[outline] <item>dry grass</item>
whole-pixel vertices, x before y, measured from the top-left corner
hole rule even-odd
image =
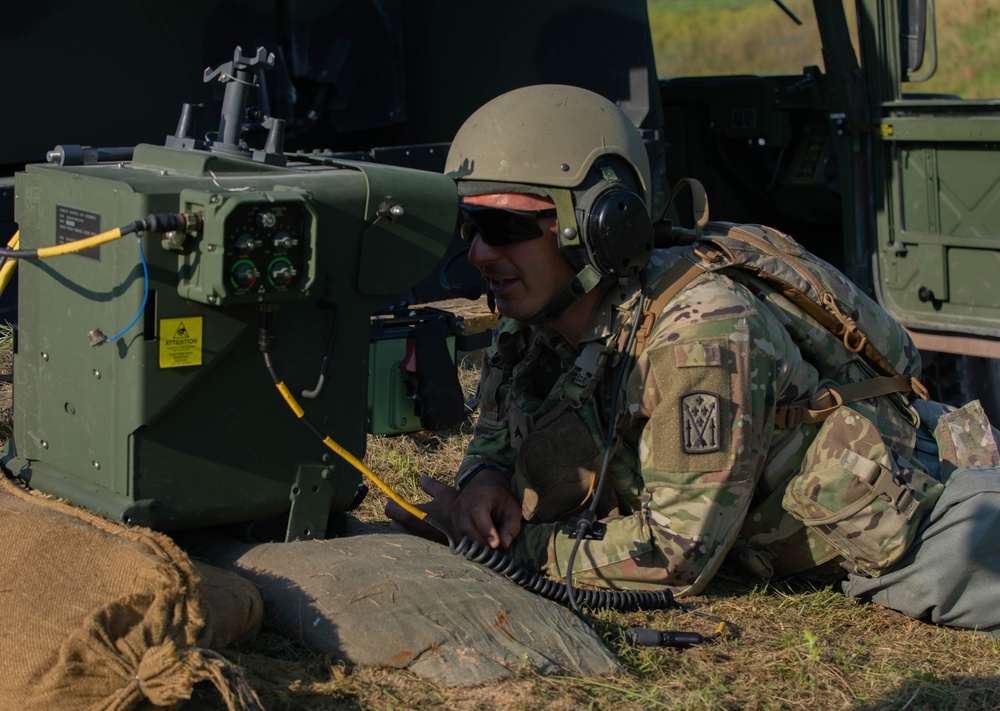
[[[475,409],[463,423],[449,430],[433,432],[423,431],[408,436],[369,435],[365,463],[377,476],[391,484],[395,491],[411,502],[420,503],[429,498],[419,489],[419,478],[426,473],[450,484],[472,435],[475,422]],[[370,522],[381,522],[385,520],[383,512],[388,497],[374,486],[371,490],[362,505],[353,513],[360,519]],[[479,370],[477,361],[471,356],[466,356],[459,364],[459,379],[468,402],[474,399]]]
[[[606,644],[620,657],[622,672],[608,678],[544,677],[524,670],[504,682],[472,688],[443,689],[402,670],[349,667],[267,630],[254,643],[228,653],[243,669],[271,711],[323,711],[341,709],[451,708],[456,709],[760,709],[855,709],[990,709],[1000,707],[1000,640],[923,624],[883,608],[855,603],[830,589],[797,582],[764,583],[743,578],[716,578],[707,594],[689,602],[701,610],[739,623],[742,637],[686,650],[632,648],[607,635]],[[721,16],[746,27],[758,16],[722,7],[725,3],[697,0],[689,17],[672,16],[653,32],[681,58],[718,57],[724,68],[700,73],[765,70],[746,66],[746,57],[773,51],[780,56],[801,49],[798,39],[783,40],[774,33],[792,31],[791,23],[776,21],[773,5],[764,2],[766,30],[756,31],[757,44],[711,40],[707,29],[722,26]],[[969,97],[997,95],[995,61],[983,49],[993,36],[1000,14],[991,0],[952,0],[937,5],[942,26],[966,29],[941,31],[942,78],[922,87],[929,91],[955,91]],[[451,432],[370,438],[366,463],[410,501],[426,500],[417,483],[425,472],[449,483],[473,428],[471,419]],[[600,613],[594,619],[600,628],[632,625],[708,632],[704,620],[677,613]],[[357,513],[366,521],[384,522],[385,497],[375,488]],[[0,373],[9,370],[10,332],[0,330]],[[193,708],[222,709],[212,692],[201,689]],[[476,367],[463,367],[463,380],[470,390],[475,379]],[[0,418],[9,427],[9,411],[3,412],[3,394],[10,386],[0,385]],[[809,3],[789,2],[801,16],[811,15]],[[960,86],[953,82],[948,64],[960,68]],[[712,18],[698,13],[710,4],[718,10]],[[650,0],[651,11],[657,11],[668,3]],[[992,77],[993,85],[982,85],[983,76]]]
[[[881,608],[856,604],[829,589],[800,584],[756,585],[747,581],[720,581],[709,595],[693,600],[702,610],[741,622],[742,638],[685,650],[631,648],[618,641],[606,641],[622,660],[623,672],[608,678],[542,677],[525,670],[507,681],[473,688],[443,689],[403,671],[347,667],[272,634],[262,634],[253,647],[233,654],[271,710],[294,710],[431,708],[445,705],[454,709],[746,709],[985,709],[1000,706],[1000,643],[991,638],[926,625]],[[644,625],[662,629],[700,629],[706,623],[681,613],[600,613],[599,623]]]
[[[270,711],[331,711],[337,709],[538,709],[614,708],[618,711],[654,709],[856,709],[984,709],[1000,707],[1000,640],[923,624],[883,608],[857,604],[830,589],[799,582],[764,583],[751,579],[719,577],[706,594],[688,602],[699,610],[738,623],[742,636],[687,650],[630,647],[606,631],[625,626],[643,626],[663,630],[712,631],[713,625],[702,618],[677,612],[628,613],[600,612],[592,620],[623,665],[620,673],[603,679],[539,675],[523,669],[507,681],[470,688],[443,688],[400,670],[350,667],[266,629],[253,643],[227,653],[244,671]],[[472,430],[471,418],[450,433],[371,438],[367,464],[410,500],[423,500],[415,481],[424,472],[450,482]],[[204,711],[223,711],[215,691],[201,687],[188,708]],[[360,514],[369,521],[384,522],[384,499],[374,492]],[[466,364],[461,377],[471,393],[477,369]]]

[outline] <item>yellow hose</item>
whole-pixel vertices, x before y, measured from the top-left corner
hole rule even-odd
[[[353,455],[327,435],[322,441],[330,449],[369,479],[391,499],[419,520],[424,520],[428,515],[406,501],[396,493],[380,478]],[[304,411],[284,383],[280,381],[275,384],[282,397],[299,419],[304,418]]]
[[[427,514],[406,501],[392,490],[389,486],[360,461],[328,436],[322,441],[325,445],[366,476],[390,498],[407,511],[420,520],[424,520]]]
[[[8,258],[0,270],[0,295],[4,292],[10,281],[17,265],[17,259],[12,258]],[[14,233],[14,235],[8,243],[7,247],[11,249],[17,249],[19,242],[19,230]]]
[[[120,239],[123,235],[120,227],[89,237],[75,241],[50,247],[42,247],[37,249],[37,256],[41,259],[75,253],[97,246]]]

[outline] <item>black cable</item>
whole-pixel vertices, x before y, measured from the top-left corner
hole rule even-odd
[[[425,520],[448,538],[449,550],[456,555],[461,555],[471,561],[484,566],[534,593],[563,604],[569,602],[569,592],[566,584],[547,577],[541,573],[529,569],[515,562],[511,552],[493,548],[464,536],[457,544],[447,529],[428,516]],[[686,607],[675,601],[670,590],[665,588],[657,591],[580,590],[581,600],[590,610],[607,609],[622,611],[672,609],[688,611]]]
[[[457,251],[445,260],[439,269],[438,274],[439,285],[447,292],[456,296],[470,300],[477,300],[482,295],[483,290],[479,284],[454,284],[449,281],[447,277],[447,272],[454,263],[459,259],[468,255],[470,248],[466,247]]]
[[[674,609],[718,622],[717,632],[708,635],[692,632],[665,632],[644,628],[613,629],[611,635],[635,646],[659,646],[684,648],[716,640],[725,632],[735,637],[739,634],[734,625],[715,616],[695,611],[676,601],[668,587],[652,591],[595,590],[591,589],[577,590],[581,603],[591,610],[609,609],[621,612]],[[530,570],[516,563],[510,553],[464,537],[457,545],[446,528],[428,516],[425,520],[448,538],[450,551],[503,576],[529,591],[565,605],[570,599],[570,589],[566,584]],[[582,614],[578,613],[585,623],[590,624]]]

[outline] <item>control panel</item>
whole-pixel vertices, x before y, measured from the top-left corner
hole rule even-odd
[[[187,209],[204,215],[203,235],[199,243],[177,245],[181,260],[179,290],[182,296],[211,305],[279,300],[305,295],[314,275],[311,260],[315,243],[316,217],[306,195],[293,190],[206,194],[185,190],[181,198]]]
[[[226,219],[224,229],[226,244],[223,270],[228,276],[228,285],[231,294],[264,294],[285,292],[294,287],[303,271],[305,261],[306,225],[308,216],[299,203],[240,204]]]

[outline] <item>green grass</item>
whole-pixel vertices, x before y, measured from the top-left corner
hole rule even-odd
[[[770,0],[740,2],[725,0],[648,0],[654,53],[660,78],[739,74],[798,74],[805,65],[824,66],[819,51],[819,37],[811,0],[786,0],[785,4],[804,24],[798,27]],[[950,0],[936,3],[939,61],[937,73],[928,82],[908,85],[906,91],[924,93],[952,93],[968,99],[1000,98],[1000,64],[995,39],[1000,33],[1000,8],[994,0]]]

